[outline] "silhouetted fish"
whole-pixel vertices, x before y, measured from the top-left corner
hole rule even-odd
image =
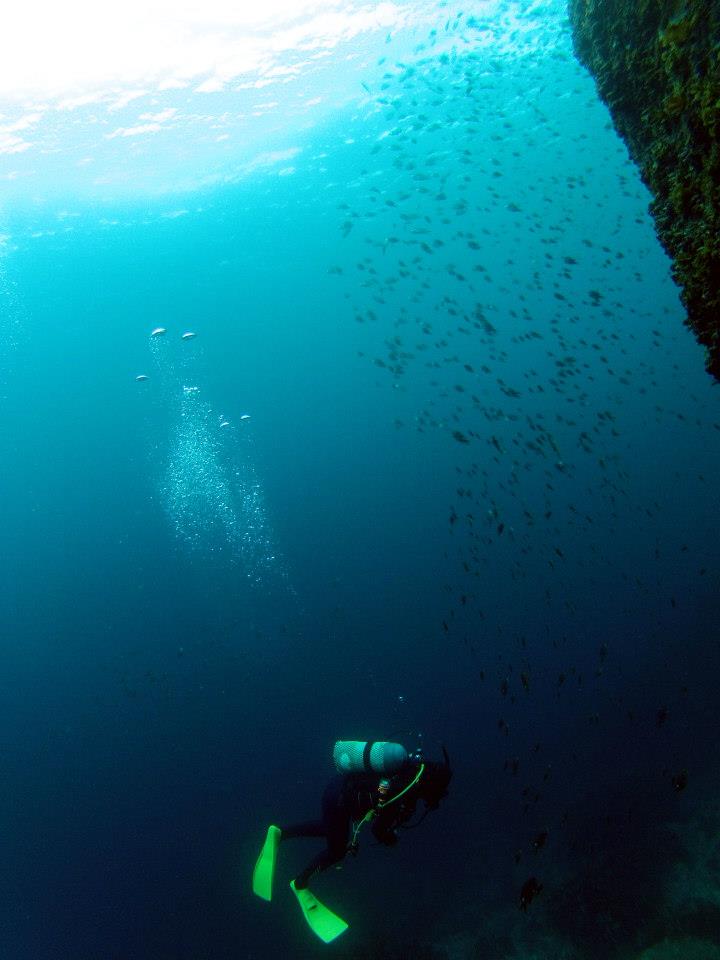
[[[526,911],[528,907],[536,896],[542,891],[543,887],[541,883],[533,876],[528,879],[523,885],[520,895],[520,909]]]

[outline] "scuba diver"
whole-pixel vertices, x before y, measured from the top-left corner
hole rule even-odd
[[[271,901],[273,877],[278,847],[282,841],[298,837],[316,837],[325,839],[326,847],[312,859],[290,885],[313,932],[327,944],[347,929],[347,923],[318,901],[308,887],[310,879],[316,874],[341,861],[349,853],[358,854],[360,829],[367,823],[379,844],[392,846],[398,842],[398,829],[409,829],[419,824],[431,810],[435,810],[447,792],[452,773],[448,754],[443,746],[443,762],[424,760],[420,750],[410,755],[401,744],[389,742],[337,741],[334,746],[333,758],[338,774],[329,782],[322,796],[322,818],[285,827],[270,826],[253,874],[253,892],[267,901]],[[417,804],[422,799],[425,809],[416,823],[406,826],[415,814]]]

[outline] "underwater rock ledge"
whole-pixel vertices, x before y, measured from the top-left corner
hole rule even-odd
[[[707,351],[707,370],[720,381],[720,146],[720,0],[568,0],[576,56],[594,76],[600,95],[609,107],[615,125],[654,197],[651,207],[660,241],[674,262],[673,275],[680,286],[690,328]]]

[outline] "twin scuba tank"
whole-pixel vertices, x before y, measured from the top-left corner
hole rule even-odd
[[[333,750],[333,759],[336,769],[341,773],[374,773],[389,777],[394,775],[407,765],[410,759],[406,750],[402,745],[394,742],[372,741],[336,741]]]

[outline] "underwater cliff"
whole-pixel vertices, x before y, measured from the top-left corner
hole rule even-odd
[[[690,326],[707,352],[707,368],[712,375],[720,378],[720,152],[717,144],[720,115],[720,4],[711,0],[570,0],[569,7],[576,55],[595,77],[600,95],[608,105],[615,125],[654,196],[651,208],[660,241],[673,260],[675,280],[680,284]]]

